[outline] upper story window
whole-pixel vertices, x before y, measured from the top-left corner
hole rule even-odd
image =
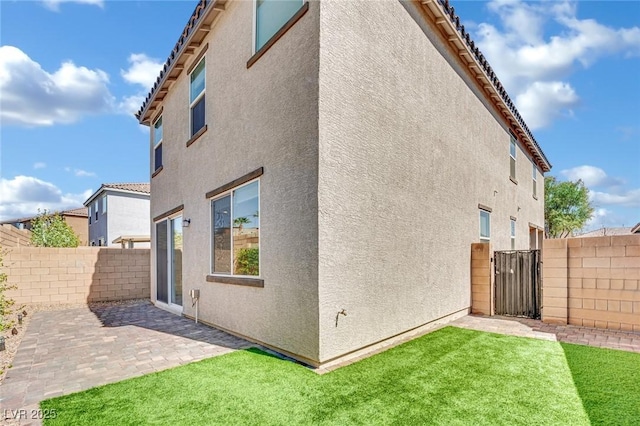
[[[192,72],[190,76],[190,104],[191,126],[191,136],[193,136],[205,126],[205,76],[206,72],[205,65],[205,60],[204,57]]]
[[[515,246],[516,226],[516,220],[512,218],[510,221],[510,230],[511,246],[511,250],[515,250]]]
[[[89,225],[93,224],[92,223],[92,207],[90,204],[88,208],[88,213]]]
[[[305,0],[256,0],[255,17],[255,51],[257,51],[265,45],[300,9]]]
[[[98,205],[99,201],[96,201],[94,204],[95,221],[97,222],[98,220],[99,209]]]
[[[480,243],[489,243],[490,239],[490,212],[485,210],[480,210]]]
[[[162,116],[160,116],[154,124],[153,135],[153,150],[154,152],[153,157],[154,159],[153,170],[156,171],[162,166],[162,149],[163,131]]]
[[[107,209],[107,195],[105,194],[102,198],[102,214],[105,214]]]
[[[259,265],[259,212],[260,208],[259,197],[259,178],[220,195],[211,201],[212,227],[211,245],[212,249],[211,268],[213,274],[244,276],[260,276]]]
[[[532,192],[534,197],[537,198],[537,168],[535,162],[532,162],[532,184],[533,192]]]
[[[514,136],[510,134],[510,178],[514,180],[516,179],[516,140]]]

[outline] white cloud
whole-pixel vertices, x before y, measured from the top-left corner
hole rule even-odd
[[[0,178],[0,220],[4,220],[34,215],[38,213],[38,209],[45,210],[58,211],[79,207],[93,192],[90,188],[79,194],[65,193],[52,183],[41,180],[34,177],[20,175],[10,179]]]
[[[145,53],[134,53],[129,56],[128,61],[130,63],[130,67],[126,70],[121,70],[121,74],[124,80],[128,82],[128,83],[140,85],[143,89],[148,90],[150,89],[159,75],[164,63],[156,59],[148,57]]]
[[[18,48],[11,46],[0,46],[0,91],[2,95],[2,107],[0,111],[0,119],[3,125],[38,126],[49,126],[55,124],[76,122],[84,115],[108,112],[113,109],[113,97],[108,89],[109,77],[104,71],[97,69],[93,70],[77,65],[70,61],[64,62],[56,72],[49,73]]]
[[[74,3],[92,5],[99,6],[100,8],[104,7],[104,0],[42,0],[43,5],[47,8],[53,11],[59,11],[61,3]]]
[[[137,85],[139,89],[136,94],[123,97],[118,106],[119,110],[125,113],[133,115],[138,112],[148,92],[155,82],[164,64],[164,63],[143,53],[134,53],[129,56],[128,61],[130,65],[128,69],[120,71],[122,78],[129,84]]]
[[[596,191],[591,191],[590,194],[591,201],[597,206],[602,205],[616,205],[628,207],[640,207],[640,188],[617,193],[602,192]]]
[[[41,169],[46,168],[46,163],[42,162],[37,162],[33,164],[33,168],[36,169]]]
[[[613,28],[603,25],[592,19],[577,19],[577,2],[543,2],[528,4],[518,0],[493,0],[488,5],[489,10],[497,14],[502,28],[486,23],[478,24],[476,38],[479,46],[489,61],[503,84],[515,100],[517,106],[530,127],[537,128],[549,125],[554,119],[571,113],[571,109],[577,104],[579,96],[565,79],[580,67],[586,68],[605,55],[620,54],[627,56],[640,56],[640,27],[624,28]],[[543,36],[546,24],[552,21],[562,29],[547,39]]]
[[[625,183],[623,179],[611,177],[602,169],[594,166],[586,165],[576,167],[560,171],[561,174],[570,180],[575,181],[579,179],[588,187],[616,187],[624,184]]]
[[[72,173],[76,176],[79,177],[95,177],[97,173],[91,172],[90,172],[80,169],[73,169],[70,167],[66,167],[63,169],[67,172]]]
[[[578,105],[579,99],[574,89],[567,83],[554,81],[552,82],[534,82],[516,96],[515,101],[522,116],[526,118],[527,125],[533,128],[540,128],[548,126],[554,119],[564,115],[573,115],[573,108]]]

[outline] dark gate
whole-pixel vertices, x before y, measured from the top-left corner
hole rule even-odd
[[[532,250],[528,251],[494,251],[495,279],[495,314],[500,315],[518,316],[539,319],[541,309],[541,279],[540,250]]]

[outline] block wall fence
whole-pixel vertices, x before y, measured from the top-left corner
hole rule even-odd
[[[631,331],[640,331],[640,234],[619,236],[544,240],[543,257],[543,305],[542,318],[544,322]]]
[[[8,275],[8,284],[15,284],[18,289],[6,291],[6,296],[15,300],[17,304],[77,304],[100,301],[115,301],[150,297],[150,249],[123,249],[100,247],[56,248],[13,247],[4,249],[2,254],[3,264],[2,271]]]

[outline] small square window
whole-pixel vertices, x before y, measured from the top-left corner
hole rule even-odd
[[[255,22],[256,26],[255,31],[256,36],[255,41],[255,52],[261,48],[293,17],[303,4],[303,0],[256,0]]]

